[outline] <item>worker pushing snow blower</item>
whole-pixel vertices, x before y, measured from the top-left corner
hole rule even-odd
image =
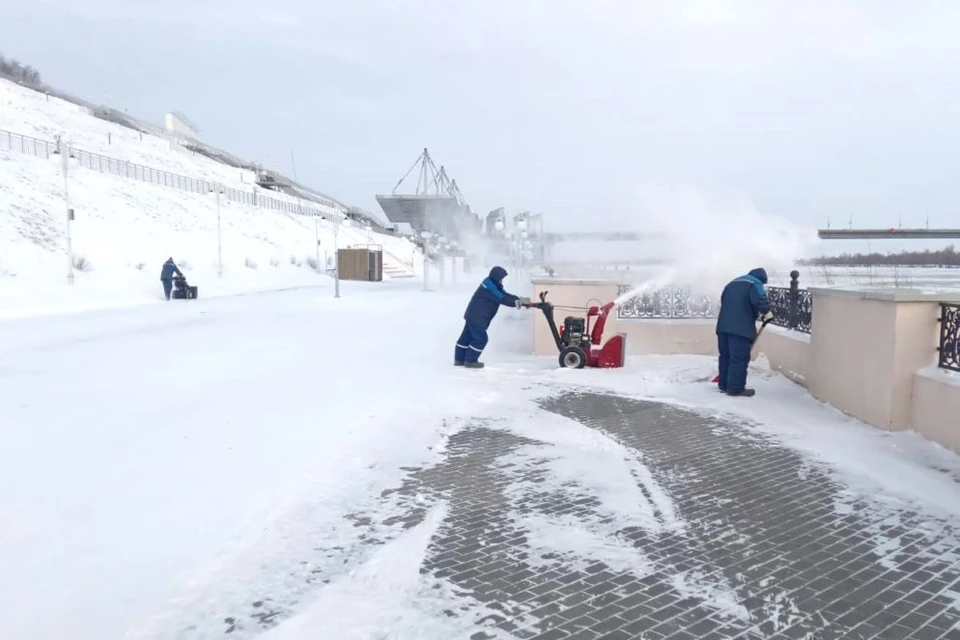
[[[716,324],[719,353],[719,375],[713,380],[718,384],[720,391],[728,395],[749,397],[755,395],[755,390],[746,387],[747,371],[753,346],[759,334],[755,324],[758,318],[763,321],[760,332],[772,318],[769,300],[765,288],[768,278],[765,268],[757,268],[727,284],[721,295],[721,305]]]
[[[473,295],[464,313],[465,326],[456,343],[454,365],[469,368],[483,368],[484,364],[478,360],[488,341],[487,330],[500,305],[521,308],[530,308],[530,298],[516,296],[505,291],[503,287],[503,280],[508,274],[504,267],[496,266],[491,269],[488,277],[483,280]]]

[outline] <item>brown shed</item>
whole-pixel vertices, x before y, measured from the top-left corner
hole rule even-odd
[[[366,281],[379,282],[383,280],[383,257],[382,245],[362,245],[349,248],[339,249],[337,258],[339,271],[339,279],[344,280]]]

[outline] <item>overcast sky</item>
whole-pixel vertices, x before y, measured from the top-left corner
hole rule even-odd
[[[919,225],[960,226],[960,157],[960,2],[913,0],[701,0],[435,0],[162,0],[1,0],[0,51],[39,68],[49,83],[159,123],[167,110],[180,110],[199,126],[205,141],[289,172],[292,149],[300,179],[349,203],[378,210],[373,194],[389,191],[425,146],[457,181],[475,212],[501,207],[547,212],[554,228],[637,219],[637,196],[649,185],[669,185],[753,199],[761,209],[805,224],[862,225]]]

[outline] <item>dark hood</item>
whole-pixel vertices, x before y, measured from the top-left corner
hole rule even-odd
[[[508,275],[507,271],[501,266],[494,266],[489,273],[489,278],[495,283],[500,284],[503,279]]]
[[[768,283],[768,275],[764,268],[755,268],[749,272],[749,275],[754,277],[758,279],[764,285]]]

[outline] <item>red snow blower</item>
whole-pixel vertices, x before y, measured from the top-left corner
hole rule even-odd
[[[558,329],[553,316],[554,305],[546,300],[547,290],[539,294],[540,302],[527,305],[539,309],[543,312],[559,352],[559,365],[564,368],[618,368],[624,366],[625,356],[625,334],[621,333],[613,336],[603,345],[599,347],[607,318],[614,306],[614,302],[607,303],[601,307],[593,306],[588,308],[586,318],[570,316],[565,318],[562,326]],[[596,318],[591,331],[590,318]]]

